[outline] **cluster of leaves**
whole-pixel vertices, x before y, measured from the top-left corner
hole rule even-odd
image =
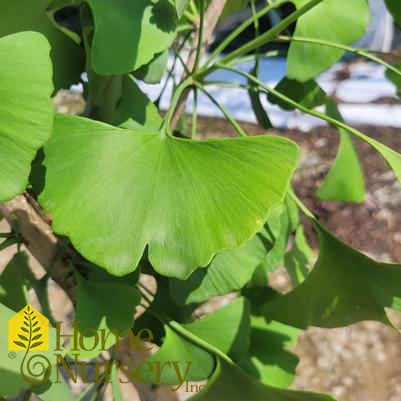
[[[401,82],[399,69],[366,51],[348,46],[363,35],[370,17],[366,0],[292,0],[295,10],[266,32],[259,32],[258,19],[283,5],[285,1],[269,2],[257,10],[254,1],[228,1],[221,18],[251,4],[254,13],[206,57],[202,58],[205,11],[214,1],[174,0],[74,0],[0,1],[0,123],[0,201],[7,201],[29,189],[45,212],[51,213],[54,233],[67,238],[82,257],[69,261],[76,266],[77,295],[75,315],[82,333],[87,329],[152,330],[161,349],[149,358],[149,362],[194,361],[187,380],[209,380],[205,390],[193,400],[331,400],[329,395],[288,390],[298,359],[284,348],[295,343],[298,331],[309,326],[338,327],[369,319],[391,324],[384,308],[401,309],[401,266],[376,262],[343,243],[326,230],[290,189],[290,182],[300,154],[296,143],[275,135],[248,136],[222,106],[216,103],[239,133],[239,137],[199,140],[196,134],[196,106],[190,135],[181,120],[175,131],[173,120],[187,91],[207,93],[207,85],[225,85],[206,78],[220,68],[238,74],[238,84],[250,97],[258,121],[265,128],[272,126],[261,101],[261,95],[284,109],[296,109],[322,119],[338,129],[340,140],[337,156],[317,195],[324,199],[363,202],[364,180],[353,139],[362,140],[374,148],[387,162],[401,182],[401,155],[343,122],[337,106],[316,83],[315,77],[339,60],[345,51],[355,52],[384,65],[396,85]],[[1,319],[4,328],[11,312],[26,306],[28,286],[35,290],[44,311],[51,319],[46,283],[50,275],[36,281],[29,269],[26,255],[19,250],[0,277]],[[287,76],[273,89],[258,79],[260,57],[275,57],[277,52],[261,54],[258,48],[273,41],[289,42]],[[55,114],[50,96],[76,82],[82,82],[87,105],[84,117]],[[138,87],[138,82],[155,83],[165,79],[173,81],[171,105],[164,116]],[[181,62],[180,48],[189,45],[196,53],[196,60],[181,81],[176,83],[173,72],[165,76],[169,54],[175,56],[174,64]],[[200,320],[193,320],[193,311],[212,296],[236,292],[237,299]],[[311,272],[306,268],[312,257],[298,212],[303,211],[319,236],[320,254]],[[11,396],[23,387],[16,364],[0,363],[0,372],[11,379],[0,385],[0,395]],[[284,265],[292,279],[293,289],[283,296],[270,287],[266,275]],[[79,10],[79,32],[59,24],[56,13],[68,6]],[[227,45],[253,23],[258,36],[231,52],[222,54]],[[30,388],[49,401],[62,390],[62,399],[74,399],[66,385]],[[137,282],[141,272],[155,276],[158,290],[154,295]],[[1,249],[21,240],[12,233],[5,233]],[[399,22],[401,18],[395,1],[387,0],[388,8]],[[242,60],[255,60],[250,73],[237,67]],[[165,369],[162,383],[175,384],[177,377]],[[101,350],[81,350],[81,358],[96,358]],[[145,312],[134,322],[134,311],[147,298]],[[292,37],[281,35],[294,22],[296,27]],[[113,382],[114,398],[121,398],[120,388]]]

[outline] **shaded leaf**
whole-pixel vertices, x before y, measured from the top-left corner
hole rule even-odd
[[[223,251],[215,257],[207,268],[200,268],[196,270],[184,281],[176,279],[170,279],[170,287],[171,295],[178,304],[183,304],[203,302],[213,296],[226,294],[232,291],[241,289],[245,284],[251,280],[254,271],[260,262],[272,245],[262,232],[256,235],[242,246],[236,249]]]
[[[15,311],[18,311],[24,308],[28,304],[27,290],[24,278],[21,274],[21,264],[27,264],[27,257],[25,253],[21,252],[17,252],[5,268],[0,277],[0,302]],[[29,332],[25,327],[21,327],[22,331]]]
[[[234,300],[219,309],[213,313],[202,318],[192,323],[181,325],[186,329],[198,337],[212,345],[227,355],[234,359],[240,358],[249,347],[250,323],[250,318],[249,305],[246,299],[242,297]]]
[[[385,0],[386,5],[388,10],[392,15],[399,26],[401,26],[401,11],[400,2],[397,0]]]
[[[156,55],[155,58],[145,65],[141,67],[134,72],[134,76],[139,79],[149,84],[155,84],[160,82],[166,72],[167,68],[168,56],[169,53],[167,49],[166,51]]]
[[[284,264],[288,273],[291,278],[293,288],[294,287],[301,283],[304,280],[308,273],[307,265],[311,262],[313,254],[312,250],[310,247],[304,234],[303,226],[299,225],[295,233],[294,241],[292,246],[289,251],[285,253],[284,258]]]
[[[120,335],[127,335],[127,331],[131,329],[134,323],[134,315],[135,309],[141,298],[139,293],[134,287],[124,284],[87,282],[77,276],[78,288],[77,296],[76,319],[79,323],[79,332],[83,339],[84,349],[78,346],[77,349],[72,348],[71,343],[69,353],[74,354],[79,353],[80,358],[92,358],[98,356],[103,344],[100,340],[95,348],[94,346],[95,342],[92,330],[104,330],[107,334],[114,329],[118,331]],[[105,349],[109,348],[115,344],[117,340],[115,334],[110,334],[105,342]],[[84,333],[87,328],[88,332]]]
[[[305,107],[312,109],[327,102],[327,95],[317,83],[315,80],[311,79],[305,82],[300,82],[296,80],[285,77],[276,85],[275,90],[277,91]],[[279,105],[283,110],[291,110],[295,108],[269,92],[268,99],[271,103]]]
[[[45,147],[46,185],[40,197],[41,205],[54,216],[53,225],[56,232],[69,236],[75,247],[87,258],[116,275],[123,275],[135,269],[147,244],[149,260],[159,273],[185,279],[198,267],[207,265],[215,254],[223,249],[239,247],[262,228],[270,208],[282,201],[298,157],[297,145],[285,138],[270,136],[218,139],[195,141],[162,135],[120,129],[81,117],[56,115],[54,133]]]
[[[366,0],[325,0],[300,17],[297,22],[294,36],[318,39],[348,45],[360,38],[364,33],[369,21],[370,11]],[[338,61],[345,51],[327,46],[297,42],[292,42],[289,48],[288,55],[288,65],[287,74],[288,78],[297,80],[303,82],[307,81],[315,77]],[[298,9],[308,3],[308,0],[293,0],[293,2]]]
[[[48,42],[42,35],[32,32],[24,32],[0,38],[0,78],[1,82],[0,93],[0,120],[2,124],[0,128],[0,200],[8,200],[23,192],[26,188],[32,160],[34,159],[37,151],[46,141],[50,137],[53,118],[53,106],[50,97],[52,91],[51,76],[51,64],[48,56],[50,48]]]
[[[303,282],[293,290],[268,302],[262,309],[265,317],[271,319],[300,328],[305,328],[311,325],[322,327],[339,327],[349,325],[364,320],[374,320],[389,323],[384,308],[388,307],[401,311],[401,266],[377,262],[355,250],[351,248],[333,236],[324,228],[315,221],[315,227],[319,237],[320,253],[315,266]]]
[[[334,401],[334,398],[329,395],[316,393],[282,389],[263,384],[247,374],[237,366],[229,363],[219,358],[216,368],[205,389],[190,399],[194,401],[220,401],[224,400],[241,401],[246,400],[261,401]]]
[[[288,347],[295,347],[299,333],[298,329],[275,322],[266,323],[263,317],[252,316],[251,321],[250,344],[249,351],[239,362],[239,366],[254,377],[258,379],[265,384],[286,388],[292,383],[295,377],[295,370],[299,360],[297,356],[286,349]]]
[[[30,349],[36,348],[37,347],[41,345],[42,344],[44,343],[42,342],[35,342],[37,343],[33,343],[30,347]]]
[[[98,74],[103,75],[123,74],[134,70],[151,61],[155,55],[169,48],[175,38],[177,21],[174,9],[169,0],[160,0],[156,2],[145,0],[116,0],[112,2],[100,0],[86,0],[92,11],[95,27],[91,52],[91,60],[93,68]]]
[[[1,17],[0,32],[0,36],[6,35],[22,31],[36,31],[41,33],[46,36],[51,46],[50,54],[53,66],[53,79],[55,90],[62,88],[68,88],[72,84],[80,81],[80,75],[84,70],[84,53],[81,47],[69,37],[62,32],[51,22],[46,13],[46,10],[51,0],[20,0],[16,1],[0,0]],[[21,62],[18,63],[24,71],[26,75],[25,79],[30,85],[41,86],[45,93],[48,86],[48,81],[44,84],[37,80],[42,74],[38,76],[36,70],[31,70],[32,66],[36,66],[47,61],[44,57],[37,54],[33,54],[34,46],[28,46],[29,50],[29,57],[23,61],[27,64],[24,68]],[[24,110],[30,109],[28,106],[38,104],[35,100],[27,101],[27,107],[21,106]],[[24,84],[19,84],[18,88],[29,88]],[[27,90],[26,93],[31,93],[31,90]],[[2,55],[0,60],[5,60]],[[0,98],[5,98],[2,94]]]

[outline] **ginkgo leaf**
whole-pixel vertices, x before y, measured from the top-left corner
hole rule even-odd
[[[336,401],[331,395],[283,389],[263,384],[247,374],[237,366],[222,359],[218,358],[217,366],[205,389],[190,399],[193,401],[220,401],[224,400],[237,401],[249,400],[256,401]]]
[[[362,202],[364,198],[365,192],[364,176],[351,135],[344,128],[339,128],[340,142],[335,160],[332,165],[323,182],[317,192],[317,194],[321,199],[346,201],[351,202]],[[326,113],[339,121],[343,121],[337,107],[333,101],[329,101],[326,108]]]
[[[184,279],[198,267],[208,265],[212,257],[221,250],[239,247],[261,229],[271,208],[282,201],[298,158],[298,148],[293,142],[282,137],[264,136],[204,140],[194,141],[161,134],[126,130],[76,116],[56,115],[54,123],[54,133],[45,147],[46,184],[40,198],[42,207],[53,214],[53,226],[56,232],[67,235],[78,250],[88,259],[105,268],[114,275],[123,275],[135,270],[146,246],[148,246],[148,259],[159,273]]]
[[[250,325],[249,305],[244,298],[238,298],[209,315],[195,322],[181,325],[188,332],[233,358],[237,358],[243,355],[249,345]],[[178,361],[176,365],[173,364],[164,370],[161,380],[157,380],[155,371],[149,372],[141,377],[154,383],[161,382],[165,384],[177,384],[177,369],[179,369],[181,378],[186,376],[186,380],[200,380],[205,379],[211,374],[215,364],[213,355],[201,348],[197,344],[173,330],[167,325],[165,327],[166,335],[160,350],[146,360],[154,366],[157,362],[162,366],[169,361]]]
[[[227,294],[227,293],[241,289],[246,283],[250,281],[255,270],[272,245],[262,233],[258,233],[241,247],[236,249],[228,250],[222,252],[215,257],[207,268],[200,268],[194,271],[186,280],[170,279],[170,287],[171,295],[178,304],[186,304],[204,302],[213,296]]]
[[[300,17],[297,22],[294,36],[320,39],[347,45],[358,39],[363,35],[368,24],[370,14],[367,0],[325,0]],[[297,42],[292,42],[289,49],[288,56],[288,69],[287,74],[288,78],[294,79],[303,82],[315,77],[335,63],[345,51],[328,46]],[[304,6],[310,0],[292,0],[297,8]]]
[[[69,88],[70,85],[79,81],[80,75],[84,70],[84,55],[83,48],[77,43],[56,27],[51,21],[46,13],[47,8],[51,2],[50,0],[20,0],[16,1],[0,0],[1,17],[0,36],[11,34],[24,31],[34,31],[44,34],[51,45],[50,54],[53,66],[53,81],[56,90],[63,88]],[[33,48],[28,46],[29,51],[25,53],[27,65],[23,67],[20,62],[21,68],[27,74],[26,81],[39,85],[41,83],[35,80],[40,77],[30,68],[38,63],[45,61],[40,56],[32,53]],[[15,85],[13,89],[22,88],[28,88],[23,84],[20,86]],[[28,104],[34,105],[36,101],[30,101]],[[1,56],[2,63],[5,57]],[[25,93],[31,93],[29,89]],[[21,106],[24,111],[27,108]],[[28,78],[32,75],[33,78]]]
[[[311,325],[328,328],[345,326],[364,320],[374,320],[389,323],[385,310],[386,306],[401,311],[401,265],[390,264],[377,262],[348,246],[332,235],[319,224],[315,222],[320,244],[320,253],[315,266],[303,282],[293,290],[286,294],[275,298],[263,306],[262,310],[265,317],[270,320],[276,320],[300,328],[305,328]]]
[[[86,0],[92,11],[95,27],[91,52],[91,58],[93,69],[99,74],[104,75],[123,74],[134,70],[151,61],[155,55],[164,51],[170,46],[175,38],[177,19],[175,11],[169,0],[160,0],[156,2],[145,0],[116,0],[112,2],[101,0]]]
[[[49,53],[50,48],[49,44],[43,35],[33,32],[23,32],[0,38],[0,79],[1,83],[0,94],[0,201],[10,199],[23,192],[27,185],[31,163],[35,156],[37,151],[50,136],[53,118],[53,105],[50,98],[53,89],[51,79],[52,74]]]
[[[89,282],[85,281],[77,276],[78,287],[77,298],[76,319],[79,323],[79,331],[81,339],[76,348],[70,346],[70,353],[74,354],[79,353],[80,358],[92,358],[98,356],[100,352],[113,346],[118,340],[114,334],[107,337],[107,340],[97,342],[94,337],[93,330],[109,332],[116,330],[121,334],[132,328],[134,319],[134,312],[136,307],[140,300],[140,294],[133,286],[111,282],[107,283]]]

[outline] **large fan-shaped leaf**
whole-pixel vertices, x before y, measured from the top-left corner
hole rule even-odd
[[[333,236],[320,225],[315,223],[320,243],[320,254],[315,266],[311,272],[303,282],[291,292],[270,301],[263,308],[263,313],[266,318],[276,320],[300,328],[305,328],[311,325],[322,327],[336,327],[345,326],[363,320],[374,320],[389,323],[384,308],[391,307],[401,311],[401,265],[386,264],[377,262],[354,250]]]
[[[298,156],[297,146],[284,138],[268,136],[195,141],[116,128],[102,123],[74,116],[58,115],[55,119],[54,135],[45,147],[46,185],[40,199],[45,209],[54,214],[54,230],[68,236],[83,255],[116,275],[123,275],[135,269],[147,244],[149,260],[159,273],[186,279],[197,267],[207,265],[214,254],[222,249],[239,247],[262,227],[270,208],[282,200]]]
[[[208,384],[204,390],[190,399],[193,401],[220,401],[224,400],[237,401],[249,400],[256,401],[335,401],[330,395],[315,393],[282,389],[271,386],[265,385],[248,375],[235,365],[229,363],[219,357],[217,366]]]
[[[46,39],[40,34],[33,32],[24,32],[7,36],[0,39],[0,78],[1,82],[0,93],[0,200],[7,200],[24,191],[28,180],[30,165],[38,150],[50,136],[53,118],[53,107],[50,97],[52,92],[51,73],[51,63],[49,57],[50,48]]]
[[[71,84],[79,81],[80,75],[84,69],[84,53],[82,48],[68,36],[55,27],[46,14],[46,9],[51,0],[17,0],[13,1],[5,0],[0,0],[0,7],[1,11],[0,22],[0,36],[6,35],[22,31],[30,30],[39,32],[45,35],[51,45],[51,56],[54,71],[53,78],[54,85],[56,90],[60,88],[68,88]],[[32,63],[36,63],[40,60],[33,54],[29,50],[27,62]],[[30,69],[30,64],[24,68],[27,73]]]
[[[369,20],[369,8],[366,0],[325,0],[302,16],[298,19],[295,31],[294,36],[320,39],[347,45],[360,38],[364,33]],[[295,79],[304,82],[316,76],[335,63],[342,55],[343,51],[332,47],[298,42],[293,42],[290,46],[288,56],[288,78]],[[309,0],[292,0],[296,7],[300,8],[306,4]]]
[[[105,75],[122,74],[136,69],[152,60],[156,54],[164,51],[172,44],[176,34],[176,13],[174,7],[169,0],[160,0],[156,2],[147,0],[116,0],[111,2],[102,0],[87,0],[93,14],[95,29],[91,52],[93,68],[98,74]]]

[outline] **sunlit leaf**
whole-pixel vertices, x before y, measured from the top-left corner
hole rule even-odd
[[[50,98],[53,89],[51,79],[51,63],[49,57],[49,44],[43,35],[33,32],[24,32],[0,38],[0,78],[1,82],[0,95],[0,200],[8,200],[23,192],[27,185],[31,162],[34,158],[38,149],[44,144],[51,134],[53,115],[53,105]]]
[[[325,0],[309,11],[298,19],[294,35],[296,37],[303,37],[329,41],[347,45],[360,38],[364,33],[368,24],[370,13],[367,0]],[[344,51],[328,46],[297,42],[292,42],[289,49],[288,56],[288,65],[287,76],[291,79],[295,79],[302,82],[307,81],[315,77],[339,60]],[[298,9],[307,4],[309,0],[292,0]]]
[[[206,266],[214,255],[223,249],[239,247],[261,229],[271,207],[279,203],[284,196],[298,157],[297,146],[285,138],[266,136],[195,141],[155,134],[125,130],[75,116],[58,115],[55,119],[54,133],[45,148],[46,186],[40,197],[43,207],[54,214],[53,226],[56,232],[69,236],[76,248],[87,258],[116,275],[123,275],[136,268],[147,244],[149,261],[159,273],[184,279],[200,266]]]
[[[317,194],[321,199],[354,202],[362,202],[364,198],[365,192],[364,175],[350,134],[345,129],[339,128],[340,142],[336,157],[332,165],[323,182],[317,192]],[[342,117],[338,111],[337,106],[331,101],[327,107],[326,111],[328,115],[342,122]]]

